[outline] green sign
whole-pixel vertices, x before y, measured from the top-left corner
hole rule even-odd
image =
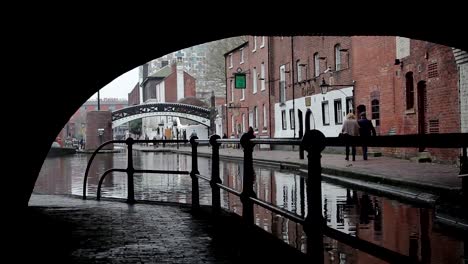
[[[238,89],[245,89],[246,87],[246,74],[244,73],[236,73],[234,74],[235,78],[235,88]]]

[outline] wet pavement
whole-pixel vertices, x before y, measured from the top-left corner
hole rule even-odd
[[[32,195],[29,205],[29,229],[24,230],[28,238],[22,241],[23,254],[15,256],[14,262],[33,261],[37,263],[245,263],[251,261],[257,262],[289,259],[296,263],[304,260],[302,256],[295,253],[285,246],[279,246],[275,240],[256,240],[254,236],[247,240],[242,240],[243,233],[238,224],[220,217],[215,219],[207,218],[201,213],[193,215],[188,207],[151,204],[141,204],[129,205],[120,201],[96,201],[56,195]]]
[[[458,191],[461,187],[461,180],[458,176],[459,172],[459,168],[455,165],[451,165],[434,163],[418,163],[403,159],[382,156],[380,157],[371,157],[367,160],[362,160],[362,157],[357,156],[356,161],[346,161],[343,155],[322,153],[322,157],[321,161],[324,173],[347,177],[351,177],[364,179],[368,181],[385,182],[394,185],[410,186],[434,192]],[[254,159],[258,161],[279,163],[286,167],[289,166],[298,166],[305,169],[307,165],[307,152],[305,152],[305,159],[300,160],[298,151],[266,150],[254,150],[253,155]],[[242,149],[224,148],[220,148],[220,155],[226,158],[238,158],[242,159],[243,153]],[[211,154],[211,147],[202,146],[197,149],[199,153]],[[173,148],[169,148],[175,152],[180,152],[187,153],[191,152],[191,148],[187,147],[180,147],[179,150]],[[154,150],[152,147],[135,146],[135,148]]]

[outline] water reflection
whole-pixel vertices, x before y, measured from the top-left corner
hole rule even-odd
[[[373,196],[361,191],[351,189],[328,183],[322,183],[323,214],[328,225],[341,231],[415,258],[425,263],[459,263],[463,261],[465,243],[461,240],[444,234],[433,226],[433,209],[415,207],[382,197]],[[304,178],[291,173],[255,167],[256,179],[254,186],[258,198],[292,212],[303,217],[307,216],[307,196]],[[83,177],[89,155],[75,155],[66,157],[46,159],[34,190],[39,193],[58,194],[82,194]],[[135,199],[191,203],[191,178],[187,175],[145,174],[135,174]],[[292,246],[305,252],[306,238],[301,225],[297,224],[260,207],[255,206],[255,223],[263,229],[274,234]],[[191,170],[191,156],[162,153],[151,153],[133,152],[135,169]],[[326,263],[385,263],[375,257],[349,247],[331,239],[325,237]],[[88,189],[89,196],[95,195],[98,179],[103,172],[111,167],[126,168],[126,153],[98,155],[90,171]],[[242,191],[243,164],[239,163],[220,161],[221,178],[224,184],[238,191]],[[113,173],[105,179],[103,186],[103,197],[113,197],[126,198],[127,182],[126,173]],[[221,206],[238,214],[242,215],[242,205],[238,196],[222,191]],[[211,190],[207,182],[200,180],[200,204],[211,204]],[[211,162],[206,158],[199,158],[199,170],[201,174],[210,176]]]

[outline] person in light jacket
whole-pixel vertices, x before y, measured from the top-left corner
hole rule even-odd
[[[349,143],[348,140],[350,136],[359,136],[359,125],[353,113],[349,113],[346,119],[343,124],[341,134],[345,139],[346,145],[346,160],[349,160],[349,151],[351,146],[352,157],[352,161],[355,161],[356,152],[356,148],[355,144]]]

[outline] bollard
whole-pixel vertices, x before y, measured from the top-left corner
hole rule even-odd
[[[304,225],[304,230],[307,236],[307,254],[313,258],[316,263],[323,263],[324,259],[323,252],[323,227],[326,223],[324,221],[322,212],[321,191],[321,153],[325,147],[325,136],[318,130],[307,130],[301,143],[303,149],[308,152],[308,175],[306,183],[307,193],[307,205],[308,211]]]
[[[210,184],[212,191],[212,206],[213,212],[219,212],[221,207],[221,204],[220,189],[217,184],[223,182],[220,178],[219,167],[219,149],[220,143],[217,142],[217,139],[220,139],[220,136],[215,134],[211,136],[209,141],[212,147],[212,172]]]
[[[129,137],[126,141],[126,143],[128,146],[128,152],[127,173],[127,187],[128,191],[127,196],[127,203],[131,203],[131,204],[135,203],[134,192],[134,175],[133,158],[132,153],[134,141],[133,138]]]
[[[199,199],[199,189],[198,178],[195,174],[199,174],[198,168],[197,147],[198,143],[195,140],[199,138],[196,136],[191,136],[190,139],[190,143],[192,147],[192,169],[190,173],[190,176],[192,180],[192,210],[196,210],[200,208]]]
[[[253,203],[250,199],[250,197],[257,197],[253,189],[254,178],[253,161],[253,149],[255,144],[249,140],[255,137],[248,133],[244,133],[240,139],[240,143],[244,150],[244,163],[243,184],[243,188],[242,192],[240,196],[243,207],[243,212],[242,216],[246,224],[250,225],[254,225],[254,210]]]

